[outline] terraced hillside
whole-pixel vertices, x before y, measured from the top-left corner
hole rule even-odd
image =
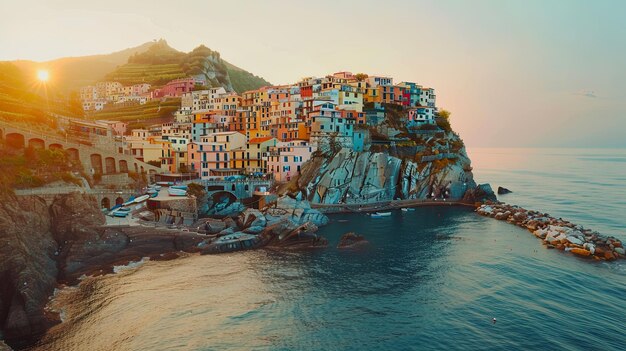
[[[155,87],[159,87],[173,79],[192,76],[206,82],[206,87],[224,87],[228,90],[240,93],[247,90],[257,89],[270,83],[265,80],[229,63],[221,58],[220,53],[201,45],[188,53],[184,53],[171,48],[164,39],[153,44],[147,51],[130,56],[127,63],[119,66],[114,70],[105,76],[106,80],[118,81],[126,85],[141,83],[148,83]]]
[[[119,82],[125,85],[130,85],[140,83],[148,83],[155,86],[161,86],[173,79],[182,78],[187,76],[179,64],[151,64],[129,63],[119,67],[114,71],[106,75],[106,79]]]
[[[89,118],[96,120],[117,120],[129,123],[129,128],[142,128],[153,124],[165,122],[171,120],[173,114],[180,106],[180,98],[168,98],[161,101],[151,101],[143,105],[136,104],[128,106],[116,107],[108,107],[101,111],[89,114]]]

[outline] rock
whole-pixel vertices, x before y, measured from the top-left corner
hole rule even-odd
[[[586,257],[591,255],[591,252],[588,250],[580,248],[572,248],[571,251],[572,253],[577,255]]]
[[[594,244],[592,243],[586,243],[582,246],[586,249],[589,250],[592,255],[596,253],[596,249]]]
[[[499,212],[497,213],[496,213],[494,218],[497,220],[503,220],[509,217],[508,216],[505,212]]]
[[[265,227],[261,226],[251,226],[243,230],[244,233],[253,234],[257,234],[263,231]]]
[[[340,241],[337,246],[337,248],[342,249],[362,249],[370,245],[369,243],[364,237],[353,232],[350,232],[345,234],[341,237]]]
[[[222,236],[232,234],[236,231],[236,228],[234,227],[228,227],[216,234],[219,236]]]
[[[622,256],[626,255],[626,252],[624,248],[620,247],[616,247],[615,246],[614,251],[617,253]]]
[[[226,228],[226,224],[224,221],[218,220],[210,220],[205,223],[205,228],[209,234],[216,234],[220,232]]]
[[[12,351],[12,349],[1,340],[0,341],[0,351]]]
[[[605,251],[604,254],[604,259],[608,261],[611,261],[616,259],[615,255],[610,251]]]
[[[512,191],[506,188],[499,186],[497,190],[497,194],[500,195],[511,193],[512,193]]]
[[[580,239],[574,236],[570,235],[569,235],[564,239],[573,244],[579,245],[583,245],[584,242]]]

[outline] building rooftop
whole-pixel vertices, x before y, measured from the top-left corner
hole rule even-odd
[[[250,139],[249,143],[252,144],[259,144],[265,142],[269,140],[274,139],[273,137],[259,137],[261,138],[256,138]]]

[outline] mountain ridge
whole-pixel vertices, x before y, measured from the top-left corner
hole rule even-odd
[[[99,81],[117,77],[116,72],[122,72],[121,76],[128,82],[140,83],[144,80],[134,80],[122,70],[129,68],[133,73],[133,67],[128,65],[136,64],[139,59],[168,52],[179,59],[189,58],[189,62],[175,62],[169,57],[170,65],[179,65],[180,69],[170,66],[170,75],[164,75],[163,79],[156,81],[156,86],[165,84],[168,78],[183,78],[189,72],[194,72],[193,76],[204,74],[209,87],[224,85],[227,89],[241,92],[254,89],[271,84],[264,79],[253,74],[222,59],[219,52],[210,49],[204,45],[200,45],[187,54],[170,47],[164,39],[148,42],[133,47],[106,54],[99,54],[83,56],[64,57],[46,61],[19,60],[9,61],[1,61],[13,64],[23,71],[25,77],[34,77],[39,69],[49,69],[52,78],[50,82],[51,87],[55,88],[64,93],[76,92],[80,87],[94,84]],[[143,67],[134,67],[135,71],[146,68],[155,68],[155,63],[144,63]],[[202,59],[210,58],[204,64],[204,73],[197,70]],[[156,67],[157,75],[160,71],[160,67]],[[164,61],[168,61],[166,57]]]

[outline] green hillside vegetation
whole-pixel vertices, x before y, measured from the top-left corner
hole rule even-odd
[[[165,40],[159,40],[147,50],[130,56],[127,64],[121,65],[105,76],[106,80],[117,81],[125,85],[141,83],[148,83],[155,87],[159,87],[174,79],[192,76],[204,78],[207,82],[207,87],[224,87],[228,90],[232,89],[239,93],[248,90],[257,89],[270,83],[261,78],[254,75],[223,60],[218,52],[201,45],[188,53],[184,53],[171,48]]]
[[[161,86],[174,79],[186,77],[188,75],[184,73],[179,64],[156,64],[134,63],[129,63],[119,67],[112,72],[106,75],[106,80],[116,81],[121,83],[124,85],[130,85],[140,83],[147,83],[156,86]]]
[[[0,140],[0,151],[3,155],[0,159],[0,168],[4,171],[0,173],[0,191],[10,191],[16,188],[26,188],[39,187],[52,182],[61,181],[81,185],[81,182],[71,173],[76,172],[82,172],[82,167],[79,163],[72,160],[64,150],[35,149],[31,148],[21,149],[14,149]]]
[[[264,86],[268,86],[272,84],[262,78],[242,69],[231,64],[226,62],[227,71],[231,81],[233,88],[236,92],[240,93],[251,90],[254,90]]]
[[[143,105],[137,104],[133,104],[129,106],[113,107],[108,107],[101,111],[89,114],[89,118],[96,120],[115,120],[127,122],[131,128],[140,128],[160,121],[164,119],[171,119],[173,115],[180,107],[180,98],[168,98],[162,101],[150,101]]]

